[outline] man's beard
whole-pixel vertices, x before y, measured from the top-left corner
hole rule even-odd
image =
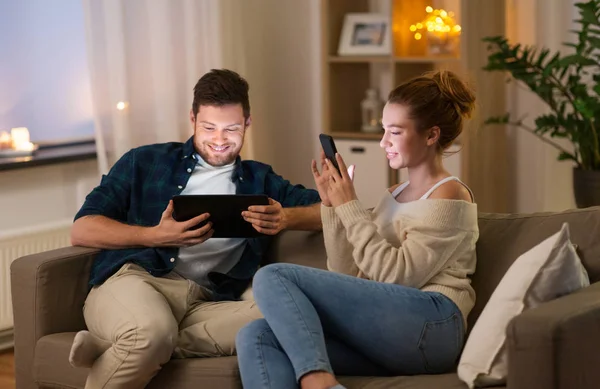
[[[198,152],[200,156],[205,162],[214,167],[219,167],[231,164],[235,161],[237,157],[237,153],[230,148],[226,153],[215,155],[215,152],[211,150],[208,145],[203,145],[199,148]]]

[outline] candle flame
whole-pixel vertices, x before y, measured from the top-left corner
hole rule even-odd
[[[0,149],[10,149],[18,151],[31,151],[35,149],[35,145],[31,142],[28,129],[24,127],[20,127],[16,128],[12,128],[9,134],[5,131],[0,132]]]

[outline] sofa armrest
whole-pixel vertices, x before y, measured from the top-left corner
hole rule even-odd
[[[14,318],[15,366],[18,388],[31,388],[34,352],[37,341],[43,336],[54,333],[77,331],[85,328],[82,310],[88,291],[88,282],[92,261],[100,250],[81,247],[69,247],[17,258],[11,265],[11,289]]]
[[[600,354],[598,350],[600,346],[600,281],[590,286],[568,295],[543,304],[536,308],[526,311],[512,320],[507,328],[508,348],[508,389],[533,389],[537,388],[552,389],[596,388],[600,380]]]

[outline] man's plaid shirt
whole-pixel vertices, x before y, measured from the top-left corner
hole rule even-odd
[[[196,159],[192,136],[185,144],[176,142],[144,146],[130,150],[117,161],[108,174],[103,176],[101,182],[87,197],[82,207],[76,215],[74,220],[89,215],[101,215],[130,225],[149,226],[157,225],[170,199],[181,192],[186,185],[196,165]],[[291,207],[309,205],[320,201],[317,191],[308,189],[300,185],[292,185],[274,172],[270,166],[256,161],[241,161],[238,157],[232,178],[236,186],[236,192],[240,194],[264,194],[281,203],[283,207]],[[140,248],[104,250],[95,258],[90,277],[90,285],[94,286],[102,283],[112,275],[126,262],[132,262],[141,266],[154,276],[163,276],[174,268],[178,252],[177,248]],[[228,274],[213,273],[210,277],[216,299],[235,299],[244,291],[258,267],[272,237],[261,237],[249,240],[241,259]]]

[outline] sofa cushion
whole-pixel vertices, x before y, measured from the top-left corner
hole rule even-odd
[[[553,213],[513,214],[480,214],[479,221],[480,237],[477,244],[477,265],[475,273],[472,278],[472,283],[476,293],[476,304],[468,318],[468,329],[472,328],[493,292],[508,269],[518,257],[560,229],[563,223],[569,223],[571,240],[577,247],[577,252],[582,261],[592,283],[600,280],[600,239],[596,238],[600,235],[600,206],[591,208],[571,210]]]
[[[224,357],[220,358],[198,358],[170,360],[148,386],[149,389],[167,388],[172,389],[185,388],[194,389],[201,388],[242,389],[236,357]],[[69,352],[75,333],[70,332],[44,336],[38,341],[35,353],[34,368],[34,377],[40,388],[84,388],[88,369],[74,368],[69,364],[68,359]],[[456,374],[441,375],[394,377],[339,377],[340,381],[345,384],[348,389],[382,389],[386,388],[409,389],[467,389],[466,385],[459,380]]]
[[[458,375],[470,388],[484,386],[493,386],[506,382],[508,371],[508,353],[506,343],[506,332],[509,322],[525,310],[534,308],[543,303],[571,293],[582,288],[589,286],[588,276],[569,238],[569,227],[566,222],[559,231],[519,257],[509,269],[492,295],[475,325],[467,341],[459,362]]]
[[[326,254],[322,232],[306,231],[293,231],[284,231],[275,238],[263,265],[265,264],[277,262],[292,263],[305,266],[323,269],[327,269],[326,260]]]
[[[338,379],[347,389],[467,389],[467,386],[460,380],[456,374],[450,374],[391,377],[338,377]],[[497,387],[496,389],[506,389],[506,387]]]
[[[242,389],[236,357],[224,357],[222,358],[198,358],[170,360],[148,386],[149,389],[168,388],[176,389],[181,388],[203,388]],[[34,362],[34,378],[40,387],[58,388],[83,388],[88,370],[83,368],[73,368],[67,360],[75,332],[48,335],[43,337],[37,343]]]
[[[85,368],[75,368],[70,365],[68,358],[71,345],[76,332],[66,332],[44,336],[39,339],[36,345],[35,349],[33,365],[33,377],[36,383],[41,387],[60,387],[83,388],[89,369]]]

